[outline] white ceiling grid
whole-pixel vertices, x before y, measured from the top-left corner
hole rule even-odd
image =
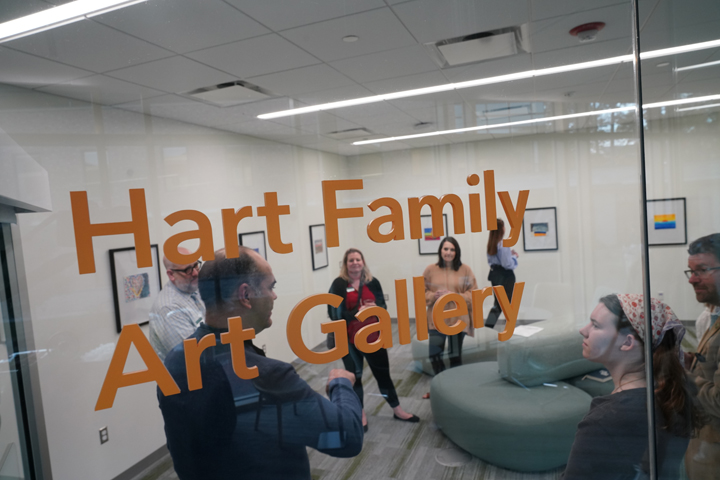
[[[0,82],[59,95],[273,140],[346,154],[389,150],[543,131],[547,128],[533,125],[496,132],[457,134],[372,146],[355,147],[327,136],[329,132],[362,127],[382,137],[467,126],[508,120],[475,115],[487,103],[546,102],[549,111],[579,108],[592,102],[609,105],[634,101],[632,65],[621,65],[360,106],[267,121],[255,119],[258,114],[303,106],[555,66],[625,54],[630,52],[630,3],[626,0],[403,0],[150,0],[146,2],[0,45]],[[715,39],[720,28],[720,1],[696,0],[681,3],[668,0],[640,0],[643,17],[642,48],[648,50]],[[524,24],[529,52],[489,61],[442,69],[431,57],[423,43]],[[720,66],[675,73],[673,67],[720,59],[720,50],[709,50],[643,63],[646,102],[716,93]],[[222,108],[181,96],[191,90],[237,80],[247,81],[270,92],[277,98]],[[4,21],[40,10],[57,1],[4,0],[0,20]],[[594,21],[607,23],[594,42],[581,44],[567,32],[576,25]],[[358,35],[358,41],[349,43],[342,40],[346,35]],[[673,66],[655,67],[665,61],[671,61]]]

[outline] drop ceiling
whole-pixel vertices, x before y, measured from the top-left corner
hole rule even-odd
[[[358,147],[332,133],[361,128],[372,133],[363,138],[385,137],[511,121],[635,102],[631,65],[612,66],[270,120],[257,120],[256,115],[297,107],[599,59],[631,53],[631,9],[629,1],[605,0],[285,0],[151,0],[129,7],[0,45],[0,83],[247,135],[348,155],[418,146],[435,145],[549,131],[545,123],[509,130],[442,136]],[[716,0],[640,0],[643,51],[717,39],[720,34],[720,3]],[[720,93],[720,66],[675,73],[674,68],[720,59],[720,48],[643,61],[645,103]],[[522,27],[524,51],[502,58],[441,69],[426,43],[510,27]],[[190,91],[239,80],[257,86],[272,98],[223,107],[185,95]],[[65,2],[34,0],[3,0],[0,21],[6,21]],[[597,21],[607,24],[593,42],[581,43],[567,32],[576,25]],[[679,115],[672,109],[650,112],[650,116]],[[355,42],[342,41],[348,34],[359,37]],[[550,130],[564,127],[553,124]]]

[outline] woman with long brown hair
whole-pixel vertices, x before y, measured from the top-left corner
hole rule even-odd
[[[694,388],[680,362],[679,346],[685,330],[671,309],[657,299],[651,299],[652,331],[648,336],[646,331],[643,294],[613,294],[602,298],[591,314],[590,323],[579,331],[583,337],[583,355],[586,359],[600,363],[609,371],[615,387],[612,394],[594,398],[589,412],[580,423],[564,475],[564,479],[593,479],[648,478],[643,476],[649,472],[648,447],[647,382],[645,370],[644,341],[651,341],[653,346],[653,371],[655,390],[658,479],[678,479],[679,467],[690,439],[705,422],[696,402]]]
[[[516,279],[514,271],[518,264],[518,252],[502,245],[505,229],[503,220],[497,218],[497,229],[490,231],[487,246],[487,257],[490,268],[488,279],[493,286],[503,286],[509,300],[511,300]],[[494,304],[485,323],[485,327],[493,328],[497,322],[499,316],[502,311],[499,303],[496,296]]]

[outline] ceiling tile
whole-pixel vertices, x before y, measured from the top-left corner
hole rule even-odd
[[[325,112],[316,112],[307,114],[278,118],[272,120],[273,122],[296,128],[302,129],[303,131],[321,134],[338,131],[359,128],[359,125],[340,118],[332,114]]]
[[[114,11],[95,18],[100,22],[178,53],[184,53],[269,33],[269,30],[231,6],[219,0],[150,0],[145,3]]]
[[[11,48],[98,73],[171,56],[171,52],[137,39],[90,20],[84,20],[5,43],[5,45]]]
[[[385,102],[379,103],[355,106],[339,109],[333,113],[337,116],[367,128],[372,131],[381,126],[393,125],[395,124],[414,125],[417,121],[397,108]]]
[[[275,94],[280,95],[294,97],[300,94],[321,91],[325,89],[332,89],[351,85],[355,82],[325,64],[321,64],[260,76],[249,78],[250,82]]]
[[[126,82],[113,78],[101,75],[91,76],[37,89],[44,92],[91,102],[98,104],[110,105],[145,99],[156,96],[163,95],[163,92]]]
[[[528,22],[530,10],[527,0],[512,0],[481,2],[474,0],[416,0],[391,7],[400,19],[420,43],[434,42],[446,39],[513,26],[518,26]]]
[[[331,62],[330,65],[357,82],[362,83],[419,73],[439,70],[438,65],[432,60],[423,46],[419,45],[412,46],[365,55]]]
[[[566,0],[531,0],[532,14],[532,20],[538,20],[569,15],[587,10],[590,10],[607,6],[619,4],[629,5],[628,0],[574,0],[570,2]],[[649,0],[643,3],[653,2],[654,5],[658,0]]]
[[[216,126],[251,121],[256,121],[257,114],[276,110],[291,108],[290,100],[286,98],[280,98],[223,108],[193,100],[188,98],[176,95],[165,95],[140,102],[136,101],[115,106],[120,108],[165,118],[170,118],[207,126]]]
[[[190,91],[199,88],[206,87],[236,80],[234,76],[203,65],[192,60],[179,56],[169,58],[109,72],[108,75],[169,93],[177,93]]]
[[[618,56],[627,54],[631,52],[631,45],[628,39],[624,38],[614,40],[593,42],[556,50],[537,53],[533,53],[533,65],[535,69],[540,69],[585,62]]]
[[[628,49],[632,46],[632,39],[631,22],[625,20],[631,16],[631,5],[627,2],[617,5],[595,9],[539,21],[531,22],[529,29],[529,39],[530,51],[535,53],[582,45],[589,45],[610,40],[623,39]],[[605,22],[605,26],[597,35],[596,41],[581,44],[577,36],[573,36],[568,32],[575,27],[589,22]]]
[[[417,43],[389,8],[384,8],[322,22],[281,32],[284,37],[322,60],[327,62],[412,45]],[[356,42],[348,43],[343,41],[343,36],[354,35],[360,37]]]
[[[331,19],[378,8],[384,7],[385,3],[381,0],[356,0],[348,1],[326,0],[293,0],[289,2],[285,0],[226,0],[231,4],[235,6],[250,16],[272,29],[278,31]]]
[[[363,83],[363,86],[367,88],[376,94],[390,93],[434,86],[450,83],[440,70],[429,72],[409,75],[370,82]]]
[[[373,92],[357,84],[347,86],[302,94],[296,96],[297,99],[309,105],[313,105],[357,98],[372,96]]]
[[[241,79],[321,63],[318,59],[276,34],[271,34],[203,50],[186,55],[200,62],[213,67],[230,73]]]
[[[4,83],[32,88],[55,83],[59,83],[91,75],[91,72],[62,64],[6,48],[0,46],[0,83]]]

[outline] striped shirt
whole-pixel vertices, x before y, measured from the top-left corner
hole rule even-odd
[[[198,291],[187,293],[180,291],[172,282],[168,282],[161,291],[150,312],[149,327],[150,343],[163,362],[168,353],[185,339],[194,333],[198,325],[205,317],[206,310]]]

